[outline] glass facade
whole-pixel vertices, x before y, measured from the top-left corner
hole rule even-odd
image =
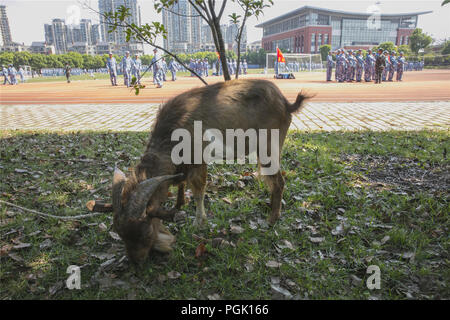
[[[408,17],[402,17],[401,19],[400,28],[416,28],[417,24],[417,16],[410,16]]]
[[[337,17],[332,17],[331,21],[332,31],[332,44],[331,42],[332,50],[333,50],[337,49],[341,47],[341,29],[342,19]]]
[[[273,48],[279,47],[280,48],[288,51],[293,52],[294,47],[293,49],[294,38],[289,38],[285,39],[276,41],[273,41]]]
[[[396,42],[397,32],[399,25],[399,20],[381,20],[381,28],[377,29],[369,27],[366,19],[343,19],[342,24],[341,46],[364,45],[377,45],[383,42],[390,41],[394,43]]]
[[[330,25],[330,15],[324,15],[312,12],[312,13],[305,14],[298,16],[282,21],[266,27],[264,27],[263,32],[264,36],[268,36],[274,34],[280,33],[307,26],[318,26],[316,25],[325,26]]]
[[[331,33],[328,31],[318,34],[309,32],[322,32],[321,29],[306,31],[305,40],[302,36],[293,34],[287,35],[284,40],[277,40],[272,42],[273,48],[277,45],[281,48],[293,51],[308,52],[317,52],[321,44],[330,44],[333,50],[347,46],[365,46],[376,45],[389,41],[397,44],[398,29],[414,29],[417,25],[418,19],[418,15],[428,13],[426,12],[409,15],[400,16],[390,15],[382,15],[379,28],[368,22],[367,15],[363,14],[354,14],[343,12],[338,12],[323,10],[317,10],[308,8],[305,10],[299,10],[297,15],[262,26],[263,28],[263,37],[268,37],[273,35],[282,34],[277,38],[282,38],[284,33],[297,29],[310,26],[317,27],[327,26],[331,27]],[[406,44],[410,41],[406,35],[398,39],[398,44]]]

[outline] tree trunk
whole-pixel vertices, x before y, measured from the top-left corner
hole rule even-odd
[[[236,74],[235,78],[238,79],[240,71],[239,73],[241,66],[240,67],[241,48],[241,44],[243,31],[246,23],[248,11],[248,7],[247,5],[245,12],[243,20],[239,33],[237,41],[237,51],[238,49],[237,56],[237,67]]]
[[[226,51],[223,36],[221,30],[219,21],[216,20],[218,19],[214,19],[213,23],[216,30],[218,46],[217,50],[218,49],[222,66],[223,74],[225,82],[226,81],[230,81],[231,77],[229,72],[228,65],[226,59]]]

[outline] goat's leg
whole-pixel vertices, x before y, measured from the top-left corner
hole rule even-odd
[[[280,171],[279,171],[274,175],[261,175],[264,182],[268,185],[271,192],[271,213],[269,216],[268,221],[270,225],[274,225],[281,215],[282,198],[284,187],[284,180]]]
[[[185,183],[183,182],[178,185],[178,191],[176,204],[175,208],[179,210],[180,208],[186,204],[185,197]]]
[[[188,175],[188,181],[192,188],[194,200],[196,205],[196,216],[195,220],[194,225],[199,226],[205,223],[207,218],[204,207],[204,199],[206,186],[207,170],[207,165],[201,165],[192,169],[191,169]]]
[[[153,249],[154,249],[160,252],[165,253],[172,251],[172,249],[171,245],[175,242],[175,238],[170,232],[167,228],[165,228],[161,221],[157,221],[157,218],[152,221],[153,226],[153,230],[157,230],[158,234],[155,238],[155,243],[154,241]]]

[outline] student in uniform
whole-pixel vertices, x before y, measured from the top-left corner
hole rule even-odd
[[[71,66],[70,68],[69,64],[66,64],[64,71],[67,81],[67,83],[70,83],[71,70]]]
[[[133,77],[134,76],[136,78],[136,82],[137,84],[141,84],[140,79],[141,78],[140,73],[142,65],[141,59],[140,59],[138,54],[136,52],[134,59],[132,59],[131,72]]]
[[[3,64],[2,67],[2,75],[4,76],[4,80],[3,85],[10,84],[11,84],[9,80],[9,75],[8,70]]]
[[[333,81],[331,80],[332,74],[332,72],[334,64],[332,53],[331,50],[328,54],[327,59],[327,81]]]
[[[390,63],[388,79],[389,82],[393,82],[393,78],[396,70],[397,68],[397,64],[396,53],[393,51],[392,50],[390,57]]]
[[[126,51],[124,56],[121,62],[121,66],[124,78],[124,85],[128,87],[132,86],[131,85],[131,75],[132,61],[129,51]]]
[[[398,81],[402,81],[402,79],[405,63],[406,65],[406,61],[403,55],[403,52],[400,52],[397,61],[397,75],[396,80]]]
[[[106,63],[106,67],[109,73],[112,86],[117,86],[117,63],[115,58],[114,58],[112,53],[109,53],[109,57],[107,59]]]
[[[154,78],[156,83],[157,88],[162,88],[164,82],[162,74],[162,67],[160,54],[159,54],[157,49],[155,47],[154,52],[154,56],[151,63],[152,63],[153,67]]]
[[[178,68],[177,64],[175,60],[176,59],[172,59],[169,63],[168,68],[172,75],[172,81],[176,81],[177,80],[176,75]]]
[[[360,48],[356,56],[356,80],[357,82],[361,82],[363,73],[364,71],[364,60],[362,55],[362,51]]]
[[[375,83],[377,84],[381,84],[383,71],[386,67],[386,59],[383,53],[383,51],[384,50],[380,49],[378,50],[378,54],[376,58],[375,69],[376,75],[376,79]]]

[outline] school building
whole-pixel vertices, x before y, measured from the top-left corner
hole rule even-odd
[[[431,13],[432,11],[398,14],[380,14],[375,10],[371,13],[355,13],[309,6],[305,6],[255,26],[263,29],[262,47],[267,51],[274,52],[277,47],[291,53],[318,53],[321,45],[328,44],[335,50],[339,48],[356,49],[356,48],[367,49],[389,41],[397,45],[409,44],[409,38],[417,26],[419,15]]]

